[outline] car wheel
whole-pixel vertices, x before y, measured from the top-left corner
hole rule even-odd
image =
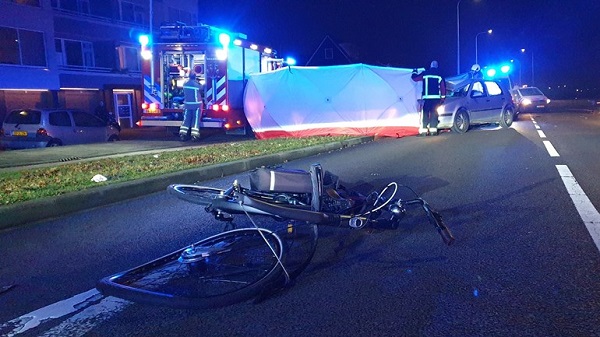
[[[108,140],[108,142],[110,142],[119,141],[120,139],[121,138],[117,135],[111,135]]]
[[[514,120],[514,112],[512,108],[510,107],[506,107],[508,108],[503,109],[501,116],[500,123],[499,123],[502,128],[509,128],[512,124]]]
[[[49,141],[46,146],[49,147],[55,147],[62,146],[62,141],[61,141],[58,139],[53,139]]]
[[[467,132],[470,126],[469,116],[466,110],[462,109],[455,114],[455,115],[452,127],[452,130],[457,133],[463,134],[463,133]]]

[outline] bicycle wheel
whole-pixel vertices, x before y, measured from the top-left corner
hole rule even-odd
[[[290,221],[285,227],[276,231],[276,233],[282,241],[285,247],[286,256],[284,265],[291,280],[292,279],[296,278],[309,264],[316,250],[318,238],[318,230],[317,225],[313,224],[297,223]]]
[[[190,246],[128,271],[99,280],[97,287],[103,294],[118,297],[140,303],[169,306],[176,308],[212,308],[224,306],[250,299],[260,293],[281,276],[283,270],[279,262],[284,255],[284,245],[275,233],[266,229],[246,228],[224,232],[200,241]]]
[[[169,193],[185,201],[204,206],[210,205],[215,199],[219,198],[223,198],[227,197],[223,195],[224,190],[216,188],[207,187],[194,185],[180,184],[172,184],[174,185],[169,185],[167,189]]]

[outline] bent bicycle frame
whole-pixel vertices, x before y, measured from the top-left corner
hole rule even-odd
[[[322,225],[360,229],[368,226],[377,228],[396,229],[400,220],[406,211],[405,207],[411,205],[419,205],[425,212],[429,222],[434,226],[445,244],[451,245],[455,240],[439,213],[433,210],[426,201],[417,196],[410,200],[393,199],[398,189],[397,183],[391,183],[378,194],[375,200],[367,211],[344,214],[314,210],[314,205],[276,204],[276,194],[243,188],[235,181],[229,189],[223,190],[193,185],[172,185],[167,188],[169,192],[184,200],[205,206],[205,211],[214,215],[217,220],[232,221],[232,214],[245,214],[256,228],[236,229],[224,232],[208,238],[155,260],[121,273],[99,280],[97,287],[103,294],[115,296],[136,302],[156,304],[179,308],[213,308],[247,300],[255,296],[268,286],[281,281],[284,274],[286,284],[290,279],[290,274],[286,268],[286,247],[279,234],[267,229],[258,227],[252,219],[251,215],[269,216],[274,218],[313,224],[313,232],[309,229],[306,234],[308,244],[306,259],[296,271],[295,275],[300,273],[309,262],[316,247],[317,234],[316,225]],[[231,291],[226,291],[216,296],[193,297],[155,290],[153,286],[160,288],[161,277],[166,279],[172,276],[172,269],[179,268],[177,262],[191,268],[195,264],[182,262],[182,258],[191,251],[193,258],[187,262],[202,261],[220,253],[235,250],[236,238],[255,237],[253,244],[259,245],[262,239],[269,248],[271,258],[265,257],[265,267],[252,272],[257,274],[253,280]],[[128,280],[147,278],[156,283],[147,289],[131,286]],[[200,199],[192,194],[181,193],[178,189],[201,190],[207,192],[212,196],[208,199]],[[216,242],[216,248],[210,246],[206,252],[201,251],[196,259],[194,246],[200,246],[212,240]],[[391,197],[377,205],[384,193],[391,185],[394,189]],[[186,271],[185,277],[191,278],[199,276],[191,271]],[[247,261],[242,256],[241,261]]]

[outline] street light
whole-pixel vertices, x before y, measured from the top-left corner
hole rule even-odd
[[[534,56],[533,51],[530,51],[531,57],[531,81],[532,81],[531,85],[534,86]],[[526,51],[526,49],[522,48],[521,51],[523,53],[527,52]]]
[[[488,34],[492,34],[492,29],[489,29],[489,30],[482,32],[476,34],[475,43],[475,63],[478,64],[478,41],[477,39],[479,35],[487,33]]]

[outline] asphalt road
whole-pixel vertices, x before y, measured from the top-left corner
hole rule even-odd
[[[598,225],[582,219],[556,165],[567,165],[596,210],[600,204],[600,187],[597,183],[600,115],[596,113],[554,113],[525,115],[511,129],[479,128],[462,135],[445,133],[437,137],[385,139],[286,163],[287,167],[306,168],[316,161],[339,176],[350,186],[365,192],[394,180],[412,187],[443,215],[458,240],[453,247],[444,246],[436,232],[425,222],[418,209],[412,209],[402,228],[396,231],[359,231],[321,227],[319,245],[313,261],[292,287],[258,304],[244,303],[216,310],[177,310],[129,303],[112,298],[93,297],[96,280],[159,257],[222,229],[222,225],[193,205],[189,205],[162,193],[93,209],[62,218],[0,232],[0,286],[15,284],[14,288],[0,294],[0,334],[13,335],[17,330],[33,326],[17,336],[180,336],[185,335],[224,336],[600,336],[599,246],[588,229]],[[208,186],[226,187],[234,178],[245,184],[247,177],[242,174],[204,182]],[[553,156],[545,142],[549,141],[560,156]],[[239,225],[249,225],[245,219],[238,218]],[[48,318],[35,327],[36,319]]]

